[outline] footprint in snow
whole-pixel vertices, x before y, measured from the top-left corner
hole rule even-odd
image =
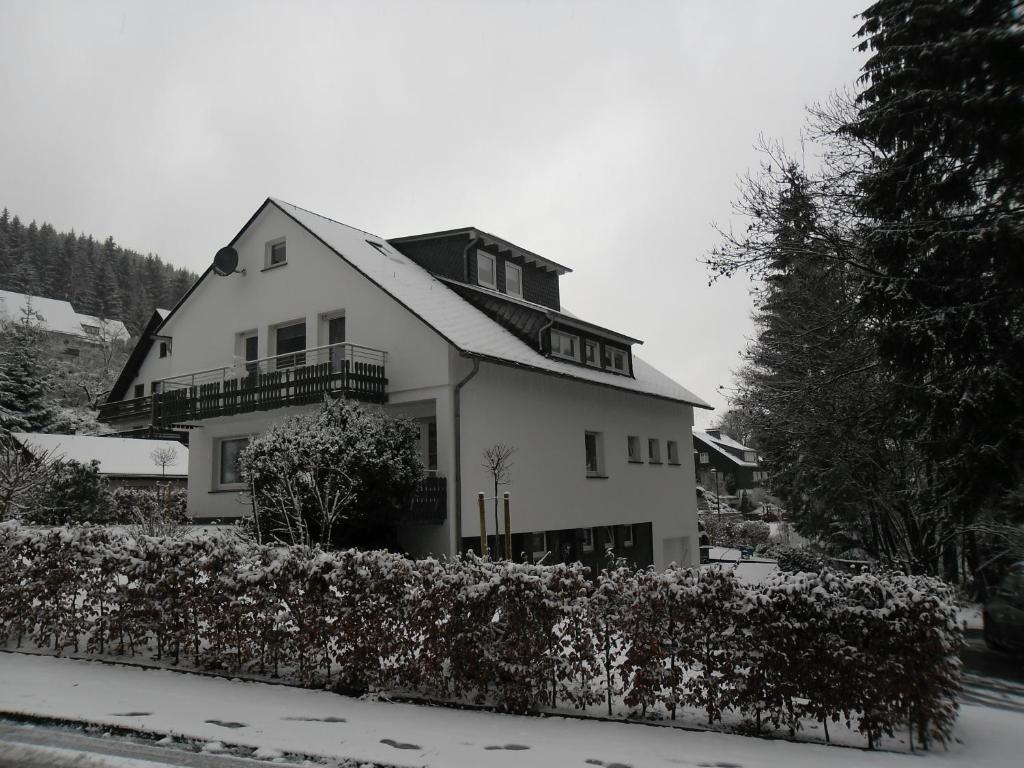
[[[513,750],[511,751],[527,750],[531,748],[527,745],[515,744],[507,744],[505,745],[498,745],[486,746],[484,750]]]
[[[149,716],[153,714],[150,712],[125,712],[121,713],[109,713],[109,716],[120,717],[140,717]]]
[[[397,749],[410,750],[410,749],[417,750],[421,749],[420,745],[414,745],[416,744],[398,742],[391,739],[383,739],[379,742]]]
[[[211,719],[204,721],[207,723],[214,724],[222,727],[234,729],[247,727],[247,724],[233,721],[223,721],[215,719]]]

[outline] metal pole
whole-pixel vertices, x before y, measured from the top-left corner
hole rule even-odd
[[[478,500],[480,527],[480,552],[482,558],[488,558],[488,546],[486,528],[486,521],[485,498],[483,492],[478,492]]]
[[[504,516],[505,538],[505,543],[504,547],[506,559],[511,560],[511,536],[510,495],[508,491],[503,494]]]

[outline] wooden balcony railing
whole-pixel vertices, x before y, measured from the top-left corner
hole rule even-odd
[[[414,495],[408,515],[405,519],[406,522],[422,524],[439,524],[445,521],[447,514],[447,479],[434,473],[425,477],[420,483]]]
[[[138,398],[105,403],[98,405],[99,420],[106,423],[114,423],[128,421],[136,421],[142,419],[149,421],[152,415],[153,404],[151,395]]]
[[[158,391],[152,395],[152,424],[162,428],[215,417],[318,402],[328,395],[349,397],[367,402],[382,403],[387,401],[386,353],[350,343],[342,343],[293,352],[259,360],[241,361],[232,366],[171,377],[158,382]]]

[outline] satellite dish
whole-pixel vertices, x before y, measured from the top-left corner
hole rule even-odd
[[[227,276],[236,272],[238,261],[238,253],[232,246],[227,246],[218,250],[214,258],[213,265],[213,269],[216,274],[222,276]]]

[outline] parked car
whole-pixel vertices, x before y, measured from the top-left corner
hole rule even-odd
[[[986,602],[983,612],[984,639],[987,645],[993,649],[1024,653],[1024,560],[1013,565],[996,590],[994,595]]]

